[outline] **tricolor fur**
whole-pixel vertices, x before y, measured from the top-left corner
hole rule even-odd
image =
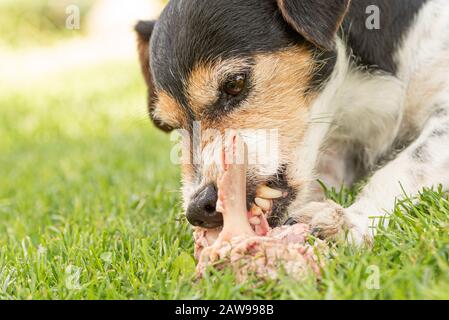
[[[157,22],[140,22],[137,26],[141,64],[149,90],[149,111],[154,123],[163,130],[183,129],[193,139],[198,122],[203,132],[210,130],[225,134],[226,129],[278,129],[278,145],[275,166],[255,163],[248,170],[248,207],[254,200],[257,186],[264,183],[289,195],[273,202],[271,224],[309,222],[321,236],[331,238],[348,228],[353,240],[359,242],[372,237],[370,217],[389,214],[398,198],[438,184],[449,187],[449,95],[449,0],[244,0],[171,0]],[[200,135],[197,149],[187,148],[187,160],[196,157],[200,161],[187,161],[183,166],[183,191],[186,213],[194,216],[190,221],[197,225],[214,228],[220,224],[220,216],[209,206],[216,198],[216,167],[211,160],[221,151],[219,141],[207,135]],[[310,202],[317,199],[317,178],[332,186],[350,185],[368,177],[367,183],[353,206],[344,209],[330,202]],[[380,30],[366,28],[367,7],[376,5],[380,13]],[[237,76],[244,77],[245,84],[237,95],[229,95],[223,88]],[[245,137],[250,145],[259,143],[258,139],[249,134]],[[205,202],[210,209],[202,212]]]

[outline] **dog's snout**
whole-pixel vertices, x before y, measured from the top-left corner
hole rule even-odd
[[[203,188],[193,197],[189,206],[187,210],[187,218],[190,224],[199,227],[208,228],[210,229],[219,227],[223,225],[223,219],[222,214],[216,211],[216,205],[218,197],[216,188],[213,184],[209,184]]]

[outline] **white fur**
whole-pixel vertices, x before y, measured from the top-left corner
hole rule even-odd
[[[316,100],[311,108],[310,118],[311,120],[310,128],[306,132],[303,142],[296,151],[297,165],[291,167],[289,174],[295,181],[312,181],[314,177],[312,176],[317,160],[321,145],[326,135],[329,131],[331,126],[331,122],[325,120],[334,118],[337,109],[332,108],[332,101],[345,80],[345,76],[348,72],[349,66],[349,59],[343,54],[339,54],[336,66],[328,85],[324,88],[322,93]],[[311,197],[308,193],[303,191],[304,196],[297,197],[297,199],[291,206],[291,210],[297,210],[303,206],[305,201]],[[342,41],[338,39],[337,46],[339,52],[343,52],[346,50]],[[319,120],[324,119],[323,121],[315,121],[315,118]]]
[[[307,135],[305,144],[299,151],[298,171],[307,171],[311,164],[316,164],[319,149],[330,145],[345,154],[345,150],[356,144],[362,147],[366,155],[366,166],[371,167],[382,157],[387,155],[396,140],[404,139],[412,134],[419,137],[392,161],[374,174],[353,206],[345,210],[345,219],[347,226],[351,228],[353,238],[357,243],[372,236],[369,226],[377,221],[370,220],[370,216],[382,216],[390,214],[394,207],[396,199],[400,199],[404,194],[415,194],[424,187],[436,186],[439,182],[449,189],[449,149],[443,146],[449,140],[449,132],[446,136],[438,137],[432,136],[433,130],[449,125],[449,112],[439,118],[430,118],[436,109],[445,108],[449,111],[449,34],[449,0],[435,0],[427,3],[421,10],[395,56],[399,67],[397,77],[384,74],[369,74],[348,64],[345,50],[340,40],[338,48],[339,59],[332,80],[312,109],[313,115],[327,114],[331,116],[332,125],[312,126]],[[317,227],[329,227],[329,214],[324,211],[315,217]],[[425,144],[426,161],[418,161],[412,157],[416,149]],[[300,217],[302,213],[310,211],[306,208],[297,213],[299,204],[294,203],[291,207],[290,215]],[[311,209],[317,204],[311,204]]]

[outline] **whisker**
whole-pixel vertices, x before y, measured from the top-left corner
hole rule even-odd
[[[310,121],[306,123],[311,124],[328,124],[332,126],[337,126],[339,125],[335,122],[331,121],[332,122],[320,121]]]
[[[335,117],[331,116],[326,116],[328,117],[324,116],[322,117],[313,117],[312,120],[328,119],[332,119]]]

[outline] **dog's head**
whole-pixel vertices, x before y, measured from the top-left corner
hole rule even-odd
[[[305,200],[314,165],[303,159],[314,159],[300,150],[318,151],[307,148],[305,139],[312,124],[311,109],[331,76],[336,61],[335,42],[336,34],[349,5],[348,0],[171,0],[157,22],[140,22],[136,26],[142,70],[148,87],[150,116],[156,126],[166,132],[180,128],[188,142],[184,142],[183,175],[185,207],[189,221],[194,225],[212,228],[222,224],[222,216],[214,211],[217,198],[216,183],[218,172],[216,159],[220,157],[223,137],[228,129],[240,129],[249,147],[250,164],[248,168],[248,207],[254,202],[257,187],[262,184],[283,191],[284,196],[276,200],[271,208],[271,225],[279,224],[291,204]]]

